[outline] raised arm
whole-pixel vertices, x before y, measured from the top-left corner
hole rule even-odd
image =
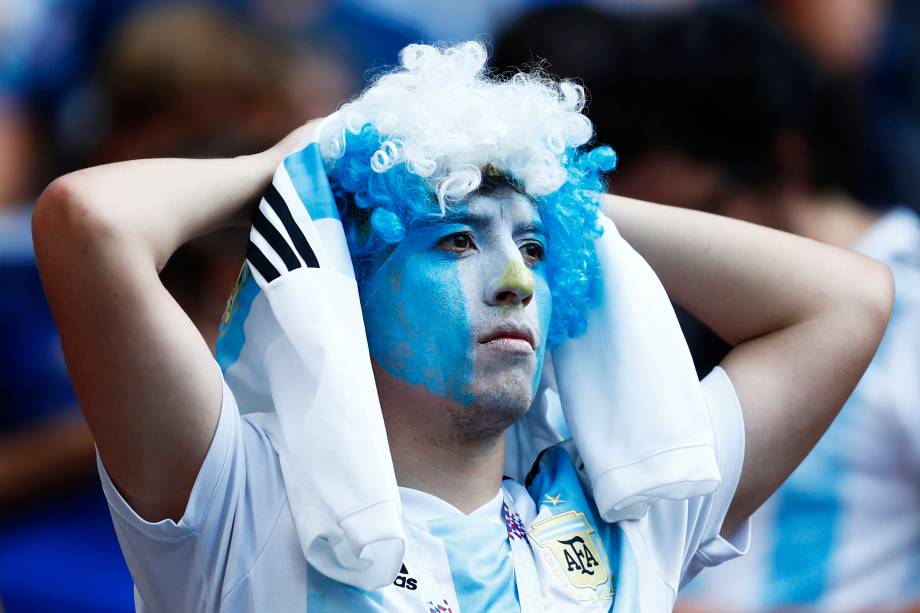
[[[607,195],[604,208],[624,237],[651,264],[670,296],[734,347],[722,362],[739,396],[745,421],[746,451],[740,482],[722,532],[730,533],[780,485],[818,441],[856,385],[875,352],[885,329],[893,300],[893,283],[888,267],[870,258],[803,238],[724,217]]]
[[[158,273],[176,249],[189,240],[227,226],[248,221],[250,204],[255,202],[290,143],[298,133],[262,154],[223,160],[149,159],[84,169],[55,180],[41,195],[33,220],[35,247],[42,280],[60,335],[74,388],[108,472],[127,500],[146,519],[180,518],[216,427],[222,393],[218,369],[203,338],[159,280]]]

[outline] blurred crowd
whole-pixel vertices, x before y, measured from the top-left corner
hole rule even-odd
[[[578,2],[539,0],[216,0],[192,3],[145,0],[13,0],[0,7],[0,288],[0,576],[0,611],[132,612],[132,588],[96,477],[93,445],[70,385],[32,254],[29,219],[36,197],[51,178],[81,167],[135,158],[236,156],[266,148],[305,121],[330,113],[396,60],[405,44],[478,38],[489,42],[496,71],[528,66],[585,84],[598,141],[613,145],[621,162],[608,181],[612,193],[728,215],[866,253],[890,264],[898,286],[894,317],[878,355],[839,418],[801,467],[754,518],[755,550],[747,557],[706,573],[688,587],[681,611],[720,613],[751,611],[920,611],[920,218],[920,4],[906,0],[598,0]],[[175,254],[161,274],[165,283],[213,347],[222,310],[242,264],[246,235],[230,231],[193,241]],[[678,312],[701,375],[717,364],[729,347],[687,313]]]

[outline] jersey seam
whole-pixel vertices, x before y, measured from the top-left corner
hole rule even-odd
[[[243,584],[243,582],[251,576],[274,535],[280,522],[281,517],[288,503],[288,497],[285,495],[274,520],[272,527],[258,552],[254,558],[251,566],[236,582],[221,595],[220,602],[221,606],[233,592]]]
[[[694,443],[683,445],[677,445],[663,450],[655,451],[614,466],[603,469],[595,475],[594,479],[598,478],[611,471],[632,466],[654,457],[666,454],[674,451],[687,450],[702,447],[714,448],[714,445],[707,442]]]
[[[653,555],[652,566],[656,576],[671,592],[674,597],[676,597],[677,591],[674,586],[672,586],[670,582],[664,578],[658,563]],[[641,528],[638,524],[634,524],[635,530],[638,534],[644,546],[644,550],[648,552],[654,551],[644,534]]]
[[[724,514],[717,530],[713,520],[714,505],[709,505],[703,526],[702,537],[709,537],[706,541],[701,540],[689,561],[697,559],[703,562],[704,566],[711,567],[718,563],[705,549],[706,545],[717,540],[728,541],[721,533],[725,517]],[[743,415],[740,400],[728,373],[723,370],[723,380],[720,384],[730,392],[741,421],[741,436],[744,437]],[[713,428],[713,432],[717,437],[718,441],[724,442],[726,432],[725,425],[720,419],[716,419],[716,414],[707,400],[706,405]],[[720,472],[721,472],[725,464],[725,445],[714,445]],[[734,491],[726,509],[726,514],[731,505],[737,492],[738,483],[736,483]],[[742,446],[741,455],[741,468],[743,468],[744,450]],[[682,576],[689,566],[688,564],[682,571]],[[740,483],[740,468],[738,480]]]
[[[350,510],[336,517],[336,523],[339,524],[353,515],[387,502],[394,502],[393,498],[382,498]]]
[[[723,469],[724,451],[724,446],[715,442],[721,443],[724,441],[722,424],[715,417],[708,401],[704,404],[706,404],[708,416],[713,429],[714,439],[714,443],[713,447],[716,455],[716,459],[720,474]],[[714,504],[709,504],[706,512],[706,516],[703,525],[703,534],[704,538],[713,529],[712,520]],[[691,559],[699,553],[704,543],[701,541],[697,547]],[[718,489],[722,487],[721,483],[712,495],[717,495]],[[729,506],[732,504],[729,501]],[[732,386],[732,391],[734,391]]]
[[[723,445],[719,444],[724,441],[722,437],[723,431],[722,424],[714,418],[714,413],[710,404],[708,394],[704,394],[705,404],[713,434],[713,442],[711,446],[716,456],[716,461],[721,473],[723,466]],[[701,554],[704,543],[701,539],[696,548],[691,552],[686,552],[682,561],[678,585],[691,561]],[[657,559],[653,559],[653,567],[656,575],[663,584],[676,596],[678,589],[662,576],[663,572]],[[713,505],[711,503],[706,510],[704,519],[701,525],[703,538],[712,528]],[[638,524],[636,528],[647,550],[651,550],[650,544]],[[740,404],[731,381],[725,372],[724,377],[731,386],[730,391],[734,394],[734,398],[740,411]],[[691,535],[685,530],[684,537],[686,538]],[[727,381],[722,381],[719,385],[724,385]]]

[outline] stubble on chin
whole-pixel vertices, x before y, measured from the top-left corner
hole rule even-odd
[[[455,409],[451,411],[449,419],[453,435],[460,442],[466,443],[481,442],[499,437],[504,431],[519,419],[521,415],[474,407],[467,407],[459,410]]]
[[[449,421],[454,434],[461,440],[465,442],[481,441],[497,437],[526,414],[532,401],[532,397],[529,387],[513,380],[498,380],[491,384],[475,385],[474,405],[462,407],[452,407],[449,412]]]

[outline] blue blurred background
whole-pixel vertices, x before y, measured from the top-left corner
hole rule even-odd
[[[642,67],[641,79],[671,79],[676,73],[657,72],[654,56],[630,64],[624,50],[614,65],[611,47],[628,40],[631,20],[684,12],[703,4],[726,4],[778,24],[836,86],[830,114],[851,140],[838,142],[825,179],[871,209],[896,203],[918,208],[920,199],[920,4],[911,1],[805,0],[719,3],[670,0],[599,0],[577,3],[525,0],[221,0],[191,3],[143,0],[8,0],[0,6],[0,301],[0,612],[133,612],[132,581],[122,559],[95,472],[93,445],[74,398],[34,263],[29,225],[32,204],[53,177],[89,165],[143,157],[240,155],[269,146],[303,122],[331,112],[397,59],[399,49],[412,42],[481,39],[497,52],[497,68],[540,62],[548,72],[582,79],[592,96],[589,111],[603,139],[617,149],[624,164],[623,193],[680,204],[680,198],[705,198],[696,207],[716,210],[725,186],[706,183],[706,169],[672,177],[685,193],[657,192],[664,179],[649,183],[629,161],[645,153],[643,138],[673,138],[666,125],[615,106],[625,89],[636,91],[635,83],[615,81],[630,65]],[[245,236],[230,231],[196,241],[177,252],[162,275],[165,283],[213,345],[223,305],[241,265]],[[718,360],[725,347],[687,326],[701,373]],[[794,140],[765,165],[794,166],[803,157]],[[683,99],[686,123],[704,115],[705,100]],[[747,43],[727,38],[719,52],[729,56]],[[742,119],[734,129],[757,131],[756,120]],[[798,127],[806,132],[821,119],[813,115]],[[607,24],[592,17],[598,13],[616,18]]]

